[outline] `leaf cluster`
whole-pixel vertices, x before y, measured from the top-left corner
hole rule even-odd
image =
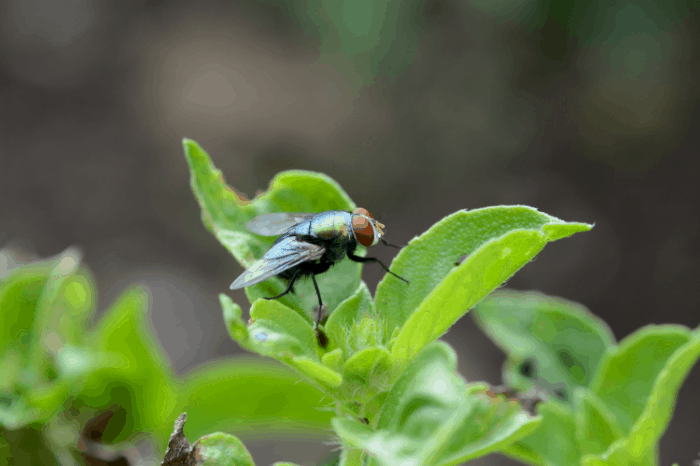
[[[74,465],[89,457],[106,460],[142,455],[140,448],[144,443],[155,457],[159,456],[166,442],[173,416],[186,405],[194,419],[187,428],[192,434],[203,435],[214,429],[257,434],[271,431],[286,435],[301,429],[320,436],[328,425],[331,414],[315,409],[323,394],[307,383],[299,383],[298,376],[277,364],[246,358],[235,358],[202,366],[181,377],[176,376],[167,357],[157,341],[149,319],[150,297],[147,289],[135,286],[125,290],[94,324],[97,296],[94,280],[88,269],[81,265],[79,252],[70,249],[55,258],[18,265],[0,277],[0,457],[0,465],[13,464]],[[227,402],[232,398],[248,400],[245,404]],[[277,397],[280,390],[284,390],[285,398]]]

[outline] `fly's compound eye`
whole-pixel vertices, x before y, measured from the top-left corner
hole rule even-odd
[[[358,212],[352,212],[359,215],[353,215],[352,224],[353,231],[358,242],[363,246],[368,247],[374,245],[374,229],[370,222],[370,220]],[[363,209],[355,209],[358,210],[365,210]]]
[[[353,214],[357,214],[365,216],[371,218],[369,219],[374,219],[374,218],[370,212],[365,209],[360,207],[353,209]]]

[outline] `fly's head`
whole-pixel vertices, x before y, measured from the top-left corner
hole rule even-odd
[[[357,207],[352,213],[352,231],[357,242],[363,246],[368,247],[373,246],[378,243],[384,234],[384,225],[376,221],[370,213],[366,209]]]

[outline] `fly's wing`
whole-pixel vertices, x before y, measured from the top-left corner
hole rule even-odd
[[[304,220],[314,214],[304,213],[270,213],[260,215],[247,223],[248,229],[254,233],[263,236],[273,236],[280,235],[288,229]]]
[[[239,289],[259,283],[303,262],[319,259],[325,251],[324,247],[301,241],[294,237],[290,236],[275,244],[265,255],[242,274],[231,284],[230,289]]]

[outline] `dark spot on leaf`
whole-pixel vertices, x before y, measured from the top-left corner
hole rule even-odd
[[[558,350],[557,355],[562,364],[568,369],[574,379],[578,382],[584,383],[586,375],[582,365],[569,351],[565,350]]]
[[[468,256],[467,254],[463,254],[463,255],[458,258],[458,259],[454,264],[455,266],[459,266]]]
[[[537,369],[535,359],[529,358],[522,362],[519,368],[520,374],[525,377],[532,380],[536,379]]]
[[[562,388],[558,388],[553,390],[553,394],[559,399],[563,401],[567,401],[568,399],[568,393],[566,389]]]

